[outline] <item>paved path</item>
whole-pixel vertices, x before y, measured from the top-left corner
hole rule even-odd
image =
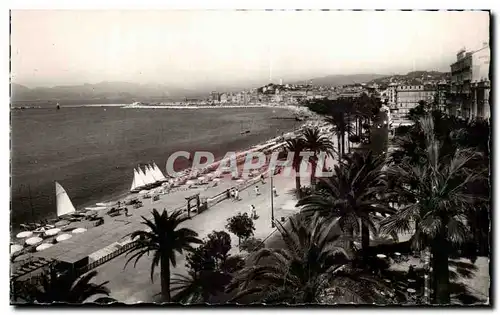
[[[271,215],[270,211],[271,195],[270,179],[266,177],[266,185],[258,184],[261,194],[257,197],[252,186],[244,191],[240,192],[241,201],[225,200],[202,213],[185,222],[182,226],[195,230],[201,238],[205,238],[210,232],[224,230],[228,218],[235,215],[239,212],[249,212],[252,204],[256,207],[259,217],[255,222],[255,237],[264,239],[275,230],[271,227]],[[160,279],[160,268],[155,269],[154,277],[155,281],[151,283],[150,275],[151,257],[144,256],[134,269],[133,262],[124,269],[125,264],[128,259],[124,254],[109,262],[97,268],[98,274],[96,282],[109,281],[108,287],[111,292],[111,297],[125,303],[148,302],[160,301],[159,294],[161,290]],[[294,208],[295,202],[294,197],[290,192],[295,186],[295,179],[277,175],[273,181],[279,195],[274,200],[275,218],[287,217],[296,212]],[[172,275],[176,273],[186,273],[184,255],[177,255],[177,265],[172,270]],[[238,240],[236,236],[230,233],[233,247],[231,253],[238,253]],[[308,186],[309,180],[303,177],[302,183]]]

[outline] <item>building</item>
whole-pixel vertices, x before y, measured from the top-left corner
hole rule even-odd
[[[228,103],[229,99],[229,97],[227,93],[221,93],[219,96],[219,101],[222,103]]]
[[[468,119],[481,118],[490,118],[490,99],[489,101],[490,87],[489,71],[490,65],[490,48],[488,43],[483,43],[483,47],[477,50],[467,52],[464,48],[457,53],[457,60],[451,66],[451,83],[448,106],[448,113],[463,117]]]
[[[392,105],[392,113],[394,120],[404,120],[408,114],[410,110],[418,105],[420,101],[424,101],[428,104],[433,103],[435,98],[436,92],[436,87],[429,85],[403,85],[397,86],[394,105]]]
[[[212,102],[216,102],[216,103],[220,102],[220,94],[218,92],[214,91],[212,92],[211,93],[210,99]]]

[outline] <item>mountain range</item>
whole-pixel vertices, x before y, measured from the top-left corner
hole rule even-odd
[[[253,87],[239,83],[240,86],[222,86],[212,87],[206,86],[194,89],[183,89],[160,84],[141,84],[125,82],[101,82],[95,84],[69,85],[65,86],[43,87],[30,88],[16,83],[11,83],[11,104],[15,106],[22,105],[34,105],[75,104],[130,103],[137,101],[150,102],[158,102],[188,98],[206,98],[212,90],[229,92],[233,92]],[[359,83],[389,83],[396,79],[401,80],[409,80],[425,78],[436,79],[444,78],[450,74],[432,71],[416,71],[403,75],[362,74],[346,75],[332,75],[301,81],[297,81],[290,84],[303,84],[312,82],[313,85],[335,86]]]

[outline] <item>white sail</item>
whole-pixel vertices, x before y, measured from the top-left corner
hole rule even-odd
[[[136,188],[141,187],[146,185],[138,171],[137,172],[134,168],[134,177],[136,184]]]
[[[57,182],[55,182],[56,192],[57,217],[64,215],[75,212],[76,211],[69,197],[63,187]]]
[[[131,186],[130,191],[132,191],[137,187],[135,179],[135,175],[134,173],[134,178]]]
[[[166,179],[166,178],[161,171],[158,166],[154,163],[153,164],[153,169],[158,178],[162,181],[165,181]]]
[[[146,165],[146,168],[153,179],[155,183],[160,181],[160,180],[155,173],[153,169],[150,165]]]
[[[145,186],[146,185],[151,183],[149,182],[148,178],[144,172],[139,166],[138,168],[138,174]]]
[[[140,175],[138,171],[134,168],[134,177],[132,185],[130,191],[136,190],[137,188],[145,186],[145,184]]]
[[[145,166],[145,175],[147,179],[147,184],[152,184],[156,182],[156,181],[152,175],[151,172],[147,166]]]

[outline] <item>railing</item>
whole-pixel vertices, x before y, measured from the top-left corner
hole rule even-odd
[[[124,245],[120,246],[120,248],[115,251],[112,252],[85,266],[81,268],[80,268],[76,271],[77,275],[81,275],[91,270],[96,268],[101,265],[122,254],[129,250],[137,244],[137,241],[133,241]]]

